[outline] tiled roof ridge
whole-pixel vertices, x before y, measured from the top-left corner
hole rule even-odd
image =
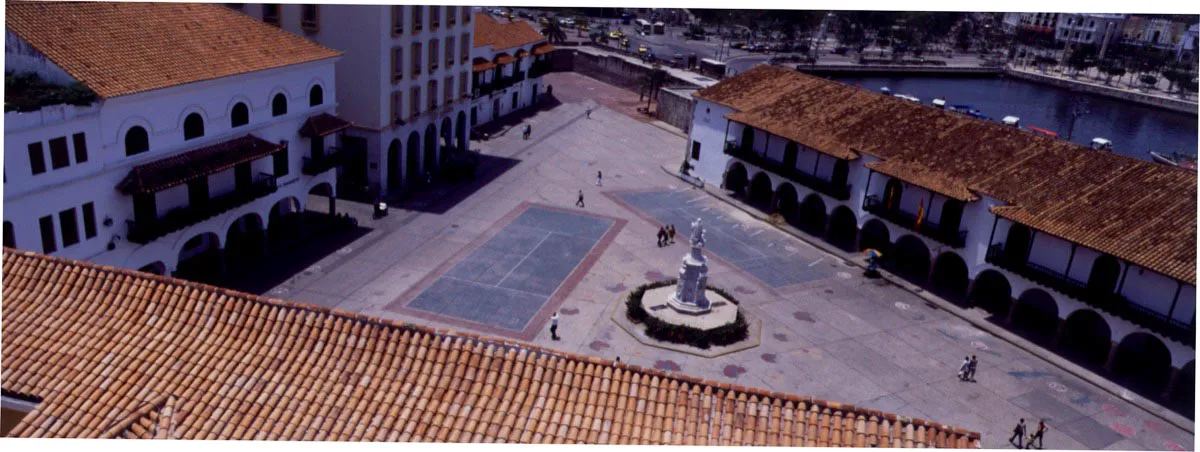
[[[116,420],[106,428],[102,429],[98,437],[101,439],[113,439],[119,437],[135,423],[149,416],[153,412],[159,410],[168,401],[169,397],[167,394],[160,394],[141,405],[138,409],[131,412],[123,418]]]
[[[750,397],[780,401],[810,410],[818,410],[852,413],[857,417],[874,417],[891,422],[899,422],[915,428],[938,429],[942,434],[951,433],[965,437],[968,441],[977,442],[981,437],[980,433],[938,423],[811,397],[770,391],[700,378],[624,363],[617,363],[605,359],[555,350],[532,344],[515,342],[447,329],[437,329],[384,318],[257,295],[175,278],[79,260],[48,256],[24,250],[3,248],[6,260],[14,256],[33,259],[45,263],[62,263],[100,272],[164,283],[224,296],[229,298],[209,298],[216,309],[234,300],[242,300],[263,305],[306,312],[354,321],[367,325],[400,329],[426,335],[431,346],[434,341],[448,343],[456,339],[460,341],[455,348],[466,349],[468,344],[496,347],[499,356],[515,354],[513,363],[522,363],[549,358],[560,358],[560,365],[569,366],[588,365],[611,367],[615,373],[621,371],[624,379],[671,379],[671,385],[690,385],[692,392],[701,391],[732,398],[735,391],[739,399]],[[151,407],[160,405],[167,400],[165,395],[160,395],[118,424],[127,427],[155,410]],[[118,427],[115,425],[104,431],[110,435]],[[657,389],[659,384],[648,384]]]

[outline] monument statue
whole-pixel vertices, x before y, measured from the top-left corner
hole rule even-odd
[[[705,245],[704,230],[701,219],[697,218],[692,224],[692,231],[690,239],[691,252],[683,257],[675,292],[668,301],[668,306],[681,313],[697,315],[711,312],[711,304],[705,295],[707,278],[707,260],[702,251]]]

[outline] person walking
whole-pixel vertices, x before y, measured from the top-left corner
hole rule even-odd
[[[598,170],[597,177],[597,187],[601,187],[602,185],[602,171]]]
[[[671,244],[675,243],[675,240],[676,230],[672,223],[671,225],[668,225],[667,234],[668,232],[669,243]]]
[[[1014,428],[1013,433],[1009,440],[1010,444],[1016,439],[1015,445],[1019,448],[1023,448],[1023,444],[1024,436],[1026,429],[1025,423],[1022,417]]]
[[[578,207],[583,208],[585,207],[584,200],[584,196],[582,190],[579,190],[578,195],[577,201],[575,205]]]
[[[1044,419],[1040,419],[1037,428],[1033,434],[1029,438],[1025,447],[1027,449],[1032,447],[1035,440],[1037,441],[1037,449],[1043,449],[1043,438],[1044,434],[1047,429]]]
[[[967,375],[967,380],[973,382],[975,381],[975,375],[977,367],[977,359],[975,355],[972,355],[969,363]]]
[[[667,235],[666,230],[661,226],[657,232],[657,244],[659,248],[663,247],[667,239]]]
[[[960,381],[966,381],[967,375],[969,371],[970,361],[970,357],[964,357],[964,360],[961,365],[957,375]]]
[[[527,124],[526,124],[523,130],[523,138],[527,140],[530,138],[531,134],[531,125]]]
[[[560,339],[557,335],[559,316],[556,310],[551,317],[551,322],[550,331],[552,340],[556,341]]]
[[[589,119],[592,112],[592,107],[589,106],[586,110],[586,118]]]

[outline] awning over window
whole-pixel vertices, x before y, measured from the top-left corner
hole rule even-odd
[[[525,57],[529,55],[529,52],[523,49],[517,51],[515,55],[517,58],[521,58]]]
[[[473,72],[481,72],[489,70],[496,67],[496,64],[489,61],[483,58],[475,58],[473,61],[473,66],[472,68]]]
[[[229,169],[239,164],[265,157],[284,148],[284,144],[276,144],[251,135],[205,147],[137,166],[115,187],[126,195],[154,193]]]
[[[554,46],[548,43],[544,43],[538,45],[533,48],[532,55],[542,55],[547,54],[555,50]]]
[[[323,137],[344,130],[352,126],[351,123],[333,115],[326,113],[308,118],[299,131],[300,136],[308,138]]]
[[[499,65],[509,64],[517,60],[516,58],[506,53],[501,53],[495,57],[494,62]]]

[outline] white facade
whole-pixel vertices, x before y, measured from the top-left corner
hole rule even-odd
[[[1106,42],[1114,42],[1120,38],[1124,25],[1125,16],[1121,14],[1059,14],[1055,35],[1056,41],[1080,44],[1090,44],[1099,46]]]
[[[499,65],[493,68],[474,73],[471,84],[472,94],[470,118],[472,126],[488,123],[516,111],[536,104],[541,93],[545,91],[545,86],[542,80],[543,73],[534,70],[535,61],[546,61],[542,65],[549,65],[549,55],[532,55],[534,47],[543,44],[545,40],[508,48],[498,49],[489,44],[472,48],[472,62],[476,57],[494,63],[497,57],[502,54],[514,57],[524,55],[513,62]],[[517,82],[504,82],[506,78],[513,77],[515,73],[521,75]],[[496,89],[498,80],[501,87]]]
[[[865,166],[880,159],[866,154],[847,162],[849,167],[845,181],[851,191],[848,200],[840,201],[810,188],[800,181],[788,178],[725,153],[726,141],[740,147],[743,143],[743,124],[726,120],[725,116],[735,111],[730,108],[697,98],[687,150],[692,175],[705,181],[706,185],[724,186],[730,172],[737,163],[747,168],[746,181],[752,181],[761,172],[770,178],[772,191],[777,193],[783,184],[791,185],[801,201],[813,193],[820,195],[827,219],[843,207],[853,213],[856,227],[860,229],[875,219],[886,227],[889,243],[897,243],[901,237],[910,236],[920,239],[929,252],[931,269],[941,256],[956,255],[966,264],[968,279],[973,280],[984,271],[999,271],[1011,282],[1013,298],[1019,298],[1028,290],[1037,289],[1049,294],[1058,305],[1057,315],[1063,320],[1079,309],[1094,309],[1084,302],[989,263],[988,252],[990,245],[1004,243],[1012,223],[991,213],[989,209],[1006,203],[986,196],[964,204],[959,229],[966,233],[964,246],[954,247],[868,212],[863,201],[869,196],[883,198],[890,177],[871,170]],[[1195,286],[1109,256],[1118,263],[1121,278],[1113,291],[1138,308],[1182,326],[1194,325],[1196,305]],[[1092,275],[1093,265],[1104,254],[1050,235],[1034,232],[1028,262],[1065,275],[1079,284],[1086,285]],[[939,222],[948,198],[917,186],[901,181],[900,211],[914,218],[923,204],[926,221]],[[820,166],[815,166],[816,152],[799,145],[795,169],[826,182],[831,181],[834,156],[823,155]],[[772,161],[771,165],[781,165],[788,140],[777,136],[770,136],[762,130],[754,130],[752,152]],[[1126,320],[1098,311],[1110,324],[1115,344],[1131,333],[1147,330]],[[1173,363],[1177,369],[1194,357],[1194,349],[1175,341],[1164,340],[1172,354]]]
[[[368,192],[391,193],[425,178],[426,172],[436,172],[448,137],[453,147],[466,148],[470,126],[467,116],[471,72],[472,8],[467,6],[419,5],[353,5],[247,4],[242,6],[230,5],[255,18],[277,25],[285,30],[345,53],[337,65],[339,92],[343,98],[341,116],[355,125],[346,134],[361,139],[346,145],[353,156],[342,176],[344,181]],[[435,138],[427,144],[427,134]]]
[[[1192,24],[1182,36],[1176,47],[1176,59],[1194,59],[1196,55],[1196,50],[1200,45],[1200,23]]]
[[[211,231],[223,244],[232,222],[247,214],[259,214],[265,228],[271,208],[283,199],[295,198],[302,206],[310,190],[320,184],[335,184],[336,175],[333,169],[310,176],[301,173],[304,158],[309,157],[311,142],[298,134],[307,118],[337,110],[334,67],[336,57],[322,60],[110,98],[85,107],[51,106],[30,113],[5,113],[5,237],[15,247],[58,256],[136,269],[156,263],[173,273],[186,240]],[[134,219],[134,201],[116,188],[134,167],[246,136],[251,135],[273,143],[288,142],[287,174],[278,177],[275,192],[143,244],[128,241],[129,222]],[[159,215],[189,205],[186,185],[155,193],[155,203]],[[210,200],[235,192],[233,168],[207,176]],[[55,71],[49,61],[8,56],[8,71]],[[127,157],[126,138],[132,129],[139,127],[147,132],[149,149]],[[277,176],[272,155],[251,162],[254,181]],[[203,121],[203,136],[184,140],[184,120],[196,113]],[[249,107],[249,123],[234,128],[231,121],[231,110],[240,103]],[[272,101],[279,94],[286,100],[286,114],[272,115]],[[56,143],[65,151],[67,165],[55,168]],[[10,34],[8,49],[28,47]],[[310,106],[310,95],[319,90],[323,99],[319,105]],[[339,146],[326,136],[326,148]],[[70,234],[70,223],[74,221],[76,233]]]

